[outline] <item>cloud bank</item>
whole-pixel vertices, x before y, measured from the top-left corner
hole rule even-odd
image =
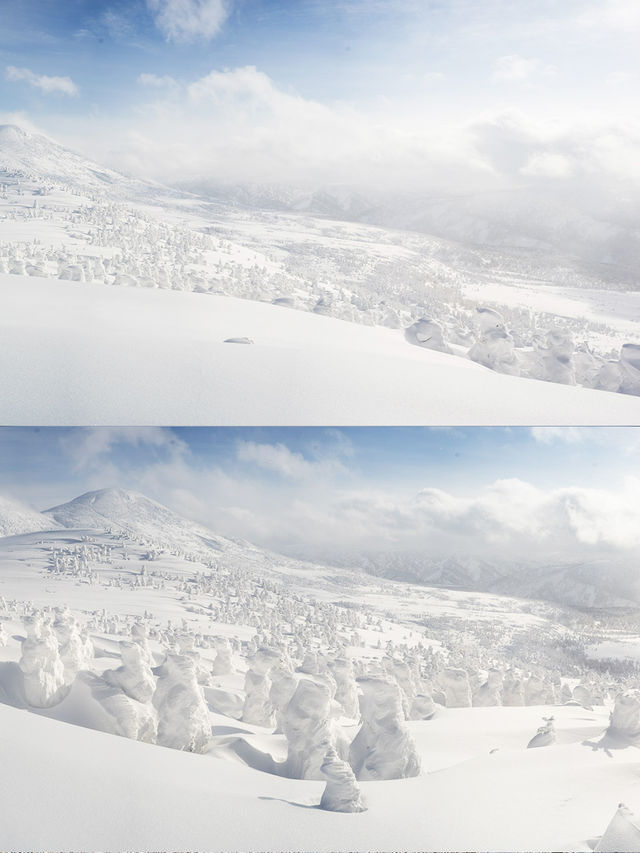
[[[468,555],[501,562],[611,555],[627,557],[640,554],[640,479],[628,477],[621,487],[600,488],[572,485],[546,489],[516,477],[497,479],[464,493],[428,485],[416,493],[400,481],[386,487],[370,479],[353,462],[354,449],[348,436],[338,431],[327,432],[322,441],[293,450],[286,443],[237,439],[216,462],[205,462],[170,430],[158,428],[76,430],[60,444],[74,473],[83,480],[82,491],[110,486],[135,489],[204,524],[220,534],[248,540],[277,551],[317,559],[361,552],[418,552],[430,557]],[[542,449],[561,440],[575,446],[586,444],[586,458],[600,453],[590,432],[538,430],[532,436]]]

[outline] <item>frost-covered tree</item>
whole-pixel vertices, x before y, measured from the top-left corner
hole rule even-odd
[[[616,697],[608,731],[615,736],[636,742],[640,742],[640,689],[632,688],[619,693]]]
[[[151,701],[156,688],[156,681],[143,649],[138,643],[123,640],[119,643],[122,665],[114,670],[106,670],[103,674],[104,680],[111,685],[120,689],[128,696],[137,701],[145,703]]]
[[[465,707],[470,707],[472,704],[471,689],[468,674],[466,670],[454,667],[446,667],[440,675],[440,680],[446,699],[446,706],[454,708]]]
[[[212,666],[212,675],[217,676],[230,674],[232,671],[232,648],[227,638],[218,638],[215,640],[216,656],[213,661]]]
[[[420,773],[420,760],[412,738],[405,723],[400,690],[396,682],[389,679],[374,677],[358,678],[358,684],[361,690],[360,705],[362,720],[361,728],[352,743],[349,752],[349,762],[358,780],[374,780],[395,779],[415,776]]]
[[[280,659],[280,655],[276,650],[263,646],[257,649],[250,662],[250,667],[245,674],[245,700],[242,719],[246,722],[267,727],[273,727],[275,723],[274,711],[269,696],[271,684],[268,674],[270,670]]]
[[[472,703],[474,707],[478,706],[482,707],[502,705],[503,676],[501,670],[493,668],[488,673],[487,680],[483,683],[473,692]]]
[[[508,670],[505,674],[503,682],[502,697],[502,703],[506,706],[523,706],[525,703],[525,693],[524,682],[520,675],[513,670]]]
[[[64,677],[66,685],[72,684],[78,672],[82,669],[88,668],[93,657],[93,647],[91,641],[87,638],[83,639],[77,621],[68,608],[59,609],[53,624],[53,630],[57,639],[59,654],[64,666]]]
[[[168,654],[165,663],[157,669],[159,677],[152,701],[158,715],[158,733],[157,742],[162,745],[176,749],[193,752],[203,752],[207,745],[211,735],[208,709],[202,689],[197,681],[194,661],[189,658],[175,654]]]
[[[358,691],[354,671],[353,662],[350,658],[344,657],[338,657],[328,660],[327,665],[336,682],[335,700],[339,703],[342,709],[344,716],[353,719],[358,718],[359,712]]]
[[[338,728],[331,716],[331,695],[329,687],[323,681],[301,678],[282,715],[282,728],[287,740],[288,748],[286,763],[286,775],[291,778],[308,779],[322,779],[322,766],[327,753],[331,747],[340,752],[346,752],[344,740],[340,737]]]
[[[366,807],[363,802],[361,792],[352,769],[348,763],[340,758],[334,748],[330,747],[321,766],[321,772],[327,781],[320,803],[320,809],[331,811],[349,813],[356,813],[366,811]]]
[[[46,708],[54,706],[64,699],[69,691],[70,687],[65,678],[65,668],[58,651],[58,642],[50,625],[42,621],[41,617],[37,615],[26,619],[27,636],[22,642],[22,653],[19,664],[24,676],[24,693],[26,701],[34,707]]]
[[[409,715],[409,719],[414,720],[427,720],[432,718],[436,712],[436,705],[431,695],[423,693],[419,693],[413,698],[410,709]]]

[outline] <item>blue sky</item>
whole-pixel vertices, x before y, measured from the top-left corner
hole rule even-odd
[[[284,464],[269,467],[238,453],[239,446],[278,447],[309,466],[328,466],[327,470],[341,486],[363,485],[408,492],[431,486],[463,494],[499,479],[520,478],[545,489],[561,486],[614,486],[637,467],[640,475],[640,428],[503,428],[355,427],[330,429],[310,427],[218,428],[191,427],[175,428],[104,428],[4,427],[0,429],[0,462],[5,490],[44,509],[37,490],[44,489],[51,500],[67,500],[83,491],[104,486],[136,488],[148,469],[180,459],[188,469],[198,470],[219,467],[232,476],[258,476],[273,489],[291,480]]]
[[[174,180],[205,176],[220,180],[373,181],[381,177],[402,186],[441,181],[465,184],[580,178],[608,181],[631,169],[638,140],[636,97],[640,71],[637,41],[640,30],[640,7],[635,0],[520,0],[225,0],[0,0],[3,27],[0,31],[0,108],[5,119],[19,119],[124,170]]]
[[[632,428],[345,428],[260,428],[141,428],[0,428],[0,464],[4,494],[41,509],[66,501],[86,491],[107,487],[137,490],[210,527],[220,534],[244,538],[272,549],[314,555],[326,548],[411,550],[416,548],[469,549],[476,553],[540,548],[635,553],[640,549],[640,429]]]

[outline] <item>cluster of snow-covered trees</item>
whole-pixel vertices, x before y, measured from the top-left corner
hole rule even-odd
[[[631,342],[624,344],[606,324],[518,307],[487,307],[468,297],[464,287],[496,277],[500,282],[536,272],[535,262],[515,255],[506,261],[498,253],[453,247],[438,239],[406,234],[399,236],[399,246],[382,230],[353,234],[347,229],[330,229],[326,240],[303,241],[284,232],[276,248],[250,229],[234,230],[233,218],[223,225],[206,228],[201,219],[192,227],[178,215],[173,222],[146,214],[132,205],[103,199],[94,194],[74,207],[47,201],[48,192],[69,192],[69,187],[31,185],[32,204],[25,203],[25,182],[20,185],[6,185],[3,198],[16,201],[3,206],[0,215],[10,219],[46,219],[63,225],[69,238],[63,247],[43,246],[37,237],[30,241],[0,242],[0,272],[124,286],[160,288],[229,295],[306,310],[354,322],[403,329],[410,343],[467,357],[497,372],[630,394],[640,394],[640,348]],[[548,272],[554,283],[585,283],[560,266]],[[588,280],[588,286],[602,286],[602,282]],[[318,230],[319,223],[311,222],[306,226]]]
[[[546,326],[538,326],[538,321],[530,314],[528,324],[524,322],[526,315],[520,312],[520,324],[509,327],[501,313],[489,307],[476,306],[471,324],[464,327],[450,320],[440,321],[432,316],[420,319],[406,329],[405,336],[410,343],[443,352],[465,354],[470,359],[498,372],[513,375],[565,384],[636,395],[640,394],[640,346],[629,342],[606,354],[600,354],[585,340],[576,342],[572,328],[580,324],[566,320],[551,319]]]
[[[610,734],[635,741],[640,739],[640,678],[614,681],[601,672],[586,670],[578,678],[541,666],[531,669],[514,667],[508,657],[494,658],[492,666],[479,667],[481,645],[464,643],[454,630],[432,639],[437,645],[387,641],[383,649],[370,640],[381,624],[378,616],[301,598],[276,584],[219,566],[217,572],[167,576],[166,591],[187,605],[187,589],[195,601],[215,599],[214,610],[204,607],[209,629],[190,619],[188,605],[182,619],[163,621],[147,610],[136,617],[98,610],[79,617],[66,608],[38,608],[22,602],[0,599],[0,647],[12,641],[3,624],[18,619],[26,626],[17,665],[22,675],[22,700],[28,707],[53,709],[72,699],[77,721],[107,732],[161,746],[200,753],[212,745],[211,711],[284,735],[288,749],[285,760],[271,763],[271,771],[293,778],[326,781],[321,807],[350,813],[366,809],[358,782],[411,777],[421,772],[421,762],[407,721],[429,721],[447,708],[574,704],[585,707],[613,704]],[[76,578],[95,561],[112,573],[116,548],[127,547],[127,539],[114,536],[111,547],[88,538],[73,550],[67,546],[50,551],[49,559],[54,572],[67,570]],[[555,741],[553,718],[546,718],[528,747],[551,746]],[[99,648],[108,637],[117,640],[120,662],[105,669]],[[235,747],[239,755],[250,762],[257,751],[241,739]],[[356,630],[370,632],[367,647],[354,643]],[[228,629],[234,625],[244,628],[244,640]],[[255,617],[256,634],[245,634]]]

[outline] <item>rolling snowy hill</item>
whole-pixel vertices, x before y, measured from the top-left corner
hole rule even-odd
[[[322,193],[317,214],[307,211],[294,191],[278,211],[249,189],[241,198],[206,199],[117,175],[37,134],[6,125],[0,131],[0,286],[3,371],[0,413],[3,422],[234,423],[636,423],[638,404],[615,402],[601,391],[640,394],[640,294],[621,266],[578,261],[570,254],[549,254],[547,248],[522,251],[481,245],[466,231],[457,240],[376,226],[353,220],[365,216],[366,201],[341,187]],[[239,337],[256,342],[254,348],[228,346]],[[575,385],[598,390],[596,396],[576,392]],[[133,359],[124,361],[124,349],[134,347]]]
[[[631,641],[638,615],[610,613],[604,623],[583,613],[515,598],[410,584],[262,555],[250,562],[251,547],[206,548],[206,531],[137,493],[101,489],[51,509],[43,518],[82,526],[0,537],[0,745],[3,757],[0,800],[5,805],[0,836],[7,849],[195,848],[299,850],[313,841],[313,850],[394,848],[592,850],[621,802],[637,799],[637,749],[626,739],[606,732],[617,694],[637,681],[640,651]],[[356,766],[354,744],[365,726],[373,727],[372,774],[359,769],[356,781],[367,811],[340,814],[320,806],[326,777],[295,765],[294,757],[323,755],[332,744]],[[554,717],[554,736],[544,749],[526,749],[533,735]],[[392,769],[408,755],[414,763],[410,772]],[[374,691],[357,711],[359,691]]]
[[[0,537],[4,537],[41,530],[51,530],[60,526],[56,520],[50,518],[46,515],[33,510],[19,502],[0,495]]]

